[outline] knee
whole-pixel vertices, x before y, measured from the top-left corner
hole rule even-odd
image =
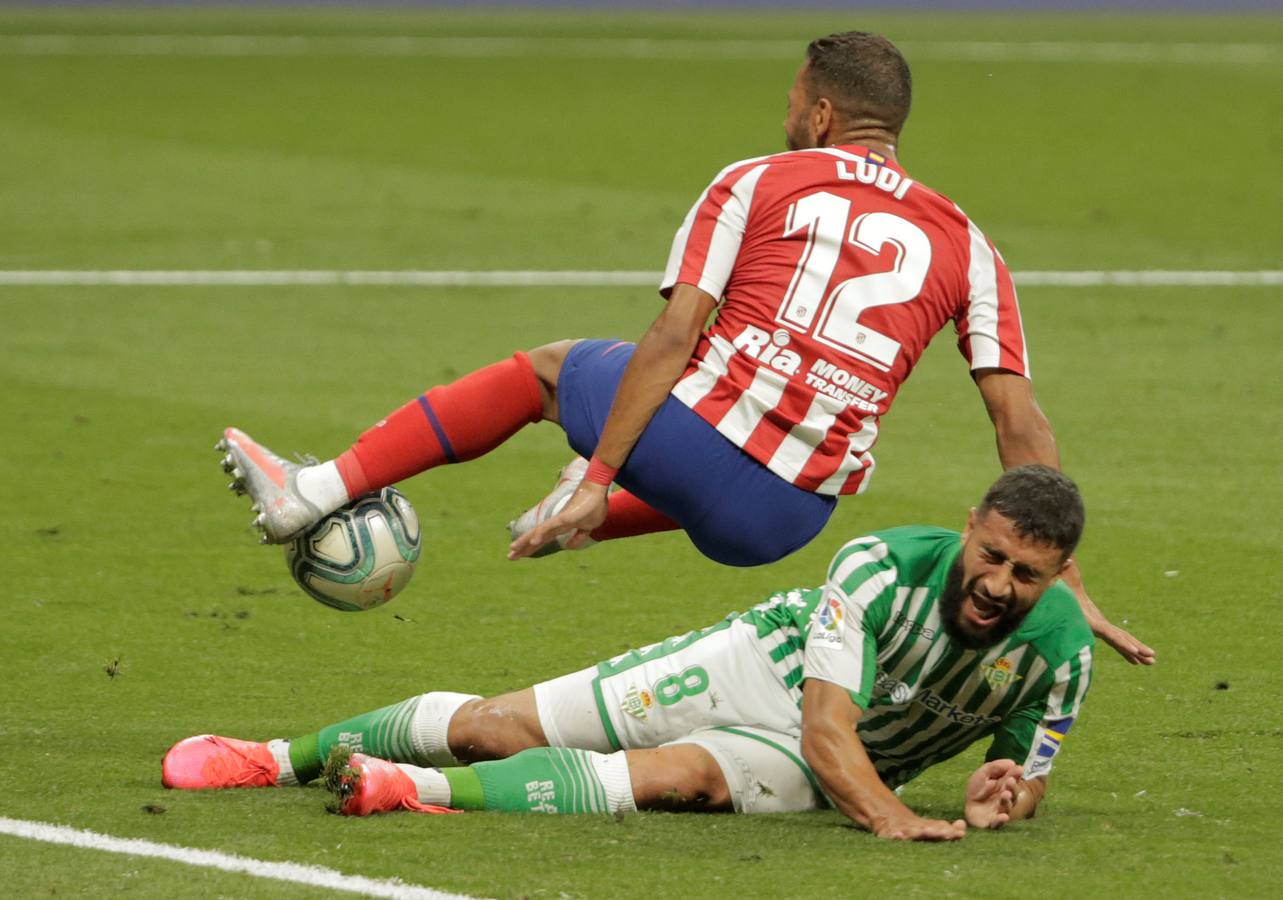
[[[639,809],[678,811],[719,811],[732,809],[731,795],[720,766],[707,750],[692,744],[677,744],[650,750],[630,751],[628,757],[635,802]]]
[[[451,752],[460,762],[469,763],[506,758],[531,747],[547,746],[537,719],[532,722],[525,710],[516,708],[507,696],[494,698],[472,700],[462,706],[450,720],[448,728],[448,744]]]
[[[562,365],[570,349],[579,341],[571,339],[567,339],[543,345],[530,350],[526,354],[530,361],[536,376],[547,388],[555,389]]]
[[[571,348],[579,341],[575,340],[562,340],[535,348],[526,353],[539,385],[541,398],[543,418],[548,421],[559,422],[557,400],[557,386],[562,365]]]

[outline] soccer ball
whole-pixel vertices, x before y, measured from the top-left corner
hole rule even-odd
[[[420,554],[421,532],[417,515],[408,500],[396,488],[386,487],[380,491],[360,497],[318,522],[286,547],[286,562],[294,579],[307,594],[321,603],[343,611],[359,611],[371,609],[386,603],[404,588],[413,574]]]

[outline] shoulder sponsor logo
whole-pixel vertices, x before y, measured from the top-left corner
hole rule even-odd
[[[844,611],[840,598],[829,596],[823,599],[817,613],[814,625],[810,633],[810,643],[830,649],[840,649],[844,642]]]
[[[984,679],[993,690],[1012,685],[1025,677],[1015,673],[1013,663],[1005,657],[1001,657],[992,664],[983,666],[982,671]]]

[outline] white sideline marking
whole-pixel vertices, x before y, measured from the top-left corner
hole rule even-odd
[[[801,59],[804,42],[792,40],[645,38],[580,38],[527,36],[485,37],[224,34],[220,35],[166,34],[106,35],[64,34],[21,34],[0,36],[0,56],[55,56],[318,57],[348,56],[365,57],[514,58],[549,57],[596,59],[711,59],[722,60]],[[950,62],[1072,62],[1202,64],[1275,64],[1283,62],[1283,46],[1265,43],[1015,41],[927,41],[903,41],[900,46],[910,59]]]
[[[427,270],[355,271],[331,270],[0,270],[0,286],[236,286],[240,287],[313,286],[524,287],[658,287],[663,273],[647,271],[455,271]],[[1027,271],[1013,274],[1017,284],[1024,287],[1176,286],[1184,287],[1283,286],[1283,270],[1233,271],[1140,270],[1136,271]]]
[[[346,874],[324,867],[285,862],[270,862],[208,850],[201,850],[138,839],[126,839],[68,827],[0,817],[0,833],[28,839],[114,853],[163,859],[185,864],[340,891],[396,900],[464,900],[463,895],[451,894],[395,880],[376,879]]]

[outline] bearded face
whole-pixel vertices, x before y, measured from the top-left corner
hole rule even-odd
[[[944,590],[939,601],[939,608],[944,628],[951,638],[964,648],[974,650],[995,646],[1010,636],[1022,623],[1029,611],[988,596],[979,585],[979,575],[964,583],[963,561],[960,556],[951,567]]]
[[[1044,592],[1056,581],[1067,562],[1062,549],[1021,536],[1009,519],[994,510],[981,514],[973,510],[962,536],[963,546],[949,573],[938,606],[948,635],[969,650],[991,647],[1008,638],[1019,626]]]

